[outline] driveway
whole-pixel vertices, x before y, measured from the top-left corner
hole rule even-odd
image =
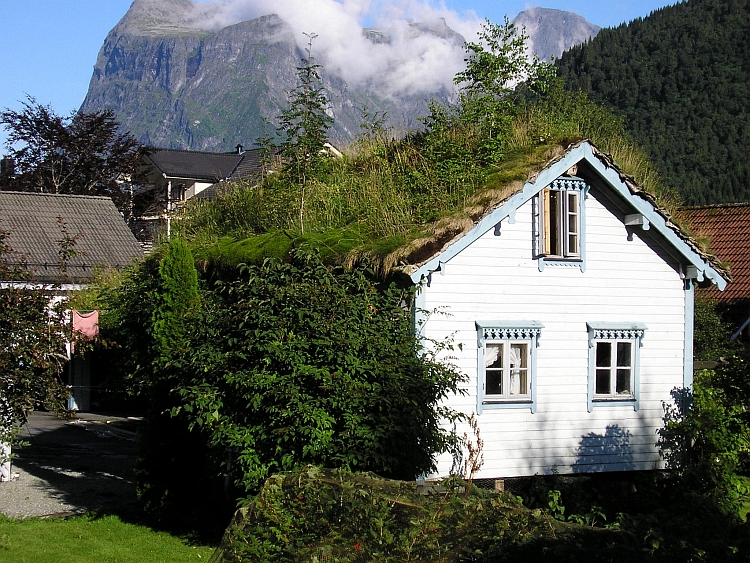
[[[84,413],[71,421],[63,421],[50,413],[33,411],[20,437],[31,445],[15,450],[18,455],[13,461],[12,472],[18,474],[18,478],[0,485],[0,513],[13,518],[63,516],[100,510],[108,512],[125,510],[136,502],[134,474],[136,451],[136,431],[140,420],[126,417]]]

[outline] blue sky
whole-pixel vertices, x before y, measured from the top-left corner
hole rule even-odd
[[[0,108],[20,109],[20,102],[28,94],[36,98],[40,103],[51,106],[56,113],[66,115],[79,108],[86,93],[98,52],[107,34],[127,11],[133,0],[0,0]],[[511,19],[526,7],[545,7],[575,12],[600,27],[611,27],[638,17],[647,16],[651,11],[673,3],[660,0],[646,0],[603,2],[599,0],[549,0],[538,4],[519,0],[444,0],[443,6],[462,15],[472,10],[478,17],[500,22],[506,13]],[[4,131],[0,128],[0,148],[5,140]],[[412,4],[419,0],[403,0],[402,4]]]

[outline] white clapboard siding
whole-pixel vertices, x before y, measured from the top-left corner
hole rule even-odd
[[[424,292],[424,309],[431,311],[422,334],[439,342],[452,337],[455,346],[452,361],[467,377],[466,395],[449,398],[448,405],[468,415],[477,410],[477,321],[537,321],[543,324],[537,348],[536,410],[485,408],[478,418],[485,462],[475,478],[496,478],[539,474],[650,469],[663,466],[657,445],[663,414],[662,402],[671,402],[670,390],[682,386],[685,337],[685,297],[683,282],[665,251],[650,247],[634,229],[631,237],[622,222],[598,201],[593,191],[586,200],[585,269],[547,264],[542,273],[533,257],[532,206],[529,201],[517,210],[514,222],[504,219],[498,236],[492,229],[447,262],[442,272],[433,274]],[[647,326],[640,350],[639,409],[623,405],[596,406],[588,412],[588,322],[636,322]],[[448,474],[454,462],[453,455],[445,454],[438,459],[437,477]],[[456,426],[459,435],[470,431],[466,424]]]

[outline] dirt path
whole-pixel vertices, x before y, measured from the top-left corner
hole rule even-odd
[[[50,413],[33,412],[20,437],[31,445],[17,450],[18,456],[13,462],[12,472],[18,474],[18,479],[0,484],[0,512],[12,518],[63,516],[97,510],[118,511],[135,503],[134,465],[136,450],[135,438],[138,420],[84,413],[71,422],[60,420]]]

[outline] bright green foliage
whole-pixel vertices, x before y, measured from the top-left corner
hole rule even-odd
[[[303,66],[298,67],[299,85],[289,93],[289,108],[279,116],[279,129],[283,136],[282,153],[287,160],[286,170],[300,191],[299,198],[299,232],[304,232],[305,198],[307,185],[319,170],[327,157],[323,147],[327,141],[327,132],[333,120],[326,112],[329,103],[323,87],[320,72],[321,65],[315,63],[312,54],[312,42],[316,35],[308,34],[307,58],[303,58]]]
[[[467,52],[466,68],[455,76],[454,83],[461,85],[460,108],[460,118],[465,122],[472,123],[479,126],[479,140],[480,150],[485,160],[495,161],[501,158],[510,136],[515,104],[513,93],[519,82],[525,81],[530,90],[544,90],[548,79],[552,76],[551,67],[548,63],[542,63],[535,57],[529,60],[526,50],[526,36],[518,31],[506,16],[503,26],[486,20],[481,29],[478,43],[469,42],[464,45]]]
[[[112,367],[122,374],[124,383],[132,394],[147,396],[150,386],[154,383],[153,370],[158,354],[153,335],[153,327],[154,307],[160,284],[159,269],[162,256],[160,250],[135,265],[123,270],[121,282],[108,287],[102,285],[99,300],[100,310],[100,328],[102,341],[109,349]]]
[[[665,405],[665,427],[660,433],[660,446],[669,466],[681,469],[687,489],[708,494],[727,510],[736,514],[742,505],[750,500],[750,490],[747,479],[750,475],[750,367],[745,357],[734,356],[719,364],[715,370],[701,370],[696,374],[692,396],[689,391],[675,392],[676,405]]]
[[[190,546],[184,541],[163,532],[156,532],[146,527],[124,522],[115,516],[38,519],[12,520],[0,516],[0,561],[18,563],[140,563],[181,563],[207,561],[213,550],[207,546]]]
[[[558,522],[539,509],[526,510],[512,494],[490,492],[472,488],[470,494],[465,494],[462,480],[450,481],[421,487],[413,483],[385,480],[371,474],[359,474],[308,467],[294,473],[269,479],[252,503],[238,511],[211,563],[327,561],[333,563],[401,563],[410,561],[427,563],[492,562],[589,562],[628,563],[654,561],[683,561],[688,549],[660,551],[655,559],[633,534]],[[676,552],[680,557],[669,557]]]
[[[121,379],[128,390],[145,403],[146,424],[141,438],[139,456],[136,466],[137,487],[141,502],[151,517],[169,522],[177,528],[193,526],[198,519],[221,509],[220,505],[225,500],[215,482],[218,478],[210,464],[204,440],[199,433],[189,433],[185,419],[173,419],[168,412],[176,400],[175,389],[183,382],[187,350],[194,341],[201,320],[202,306],[197,283],[197,275],[191,253],[183,241],[174,238],[170,243],[127,272],[122,283],[105,294],[106,312],[100,319],[103,338],[111,350],[110,366],[121,373]]]
[[[179,392],[181,399],[172,412],[189,420],[192,428],[208,436],[211,447],[221,456],[234,451],[229,472],[241,490],[254,491],[274,472],[291,470],[306,464],[374,471],[380,474],[410,479],[433,468],[433,456],[451,444],[451,435],[440,427],[441,420],[452,415],[438,405],[443,398],[456,392],[462,375],[423,349],[413,331],[413,311],[405,304],[412,303],[413,289],[377,288],[364,269],[349,270],[325,267],[314,253],[294,251],[290,262],[269,259],[259,266],[243,267],[239,278],[219,286],[213,315],[222,322],[203,322],[204,332],[183,372]]]
[[[162,366],[170,363],[174,356],[179,356],[188,345],[187,333],[189,325],[194,317],[193,313],[199,305],[198,279],[192,254],[185,241],[179,238],[173,238],[168,244],[166,253],[159,267],[160,286],[156,294],[152,318],[154,337],[158,351],[158,361]]]
[[[525,181],[531,171],[540,169],[558,147],[586,137],[614,157],[622,169],[659,198],[662,205],[671,206],[673,195],[662,190],[651,163],[627,137],[622,121],[583,95],[566,92],[560,82],[545,82],[546,89],[526,87],[497,101],[508,127],[491,139],[486,135],[484,118],[468,119],[461,106],[432,106],[426,130],[397,140],[373,130],[342,158],[329,159],[305,187],[304,236],[300,237],[298,186],[287,174],[271,174],[260,184],[241,183],[219,195],[216,201],[191,201],[174,227],[182,237],[207,248],[197,251],[199,260],[233,265],[243,261],[259,262],[266,256],[281,256],[281,248],[295,248],[305,236],[317,239],[327,262],[354,264],[362,255],[374,259],[384,271],[407,258],[397,252],[418,240],[429,241],[434,238],[436,222],[453,234],[498,202],[511,182]],[[498,153],[492,146],[503,147]]]

